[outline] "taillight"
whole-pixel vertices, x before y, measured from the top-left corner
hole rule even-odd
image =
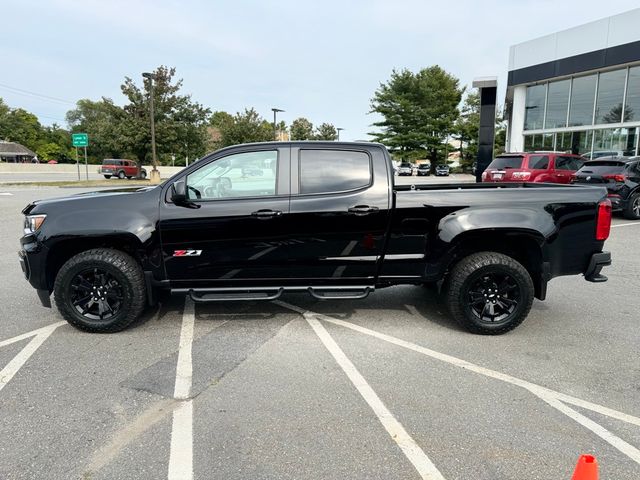
[[[603,175],[603,178],[609,180],[613,180],[616,182],[625,182],[626,180],[626,176],[622,174],[616,174],[612,175]]]
[[[596,240],[600,241],[604,241],[609,237],[611,225],[612,215],[612,207],[611,202],[608,198],[599,203],[598,208],[597,218],[596,233]]]

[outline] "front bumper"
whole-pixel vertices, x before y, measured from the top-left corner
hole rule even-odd
[[[43,306],[47,307],[51,307],[50,292],[46,276],[46,260],[48,249],[35,240],[34,235],[26,235],[21,238],[22,249],[18,252],[19,262],[24,275],[27,280],[36,290],[39,298]]]
[[[584,274],[585,278],[587,281],[599,283],[600,282],[604,282],[608,280],[608,278],[600,273],[603,267],[611,265],[611,256],[610,252],[600,252],[592,255],[587,269]]]

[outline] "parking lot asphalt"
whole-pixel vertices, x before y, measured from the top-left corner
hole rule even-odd
[[[637,293],[640,289],[640,225],[617,217],[606,247],[612,252],[613,265],[605,270],[609,282],[594,285],[579,277],[556,278],[550,283],[547,301],[535,301],[529,318],[513,332],[497,337],[474,336],[457,327],[432,290],[410,285],[379,290],[363,301],[319,301],[293,293],[277,301],[197,305],[174,296],[126,331],[110,335],[84,334],[65,324],[57,312],[40,306],[34,291],[23,278],[16,256],[22,225],[20,210],[32,199],[78,193],[79,189],[0,188],[0,415],[0,479],[155,479],[159,478],[292,479],[569,479],[579,453],[594,453],[600,465],[601,479],[632,480],[640,478],[640,379]]]

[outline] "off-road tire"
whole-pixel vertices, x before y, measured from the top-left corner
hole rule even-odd
[[[535,292],[533,282],[527,270],[516,260],[506,255],[495,252],[479,252],[468,256],[455,265],[447,279],[445,292],[445,302],[451,314],[458,323],[472,333],[487,335],[498,335],[513,330],[525,320],[531,308]],[[479,318],[473,311],[470,301],[472,296],[471,292],[473,285],[492,275],[499,276],[508,275],[514,282],[518,289],[516,307],[503,320],[492,322]]]
[[[635,220],[640,219],[640,192],[635,192],[637,193],[632,194],[629,199],[626,206],[623,211],[623,214],[626,219]]]
[[[112,249],[101,248],[84,251],[74,256],[65,263],[58,272],[54,285],[54,297],[56,305],[61,315],[73,326],[82,330],[95,333],[109,333],[123,330],[140,316],[146,306],[146,289],[143,272],[136,260],[124,252]],[[121,287],[122,299],[119,310],[113,317],[105,320],[92,320],[80,314],[72,304],[72,283],[78,273],[95,268],[105,271],[117,281]]]

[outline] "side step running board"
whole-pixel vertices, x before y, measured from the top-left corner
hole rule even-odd
[[[372,286],[355,286],[298,286],[276,287],[250,288],[245,289],[239,288],[206,288],[184,289],[171,289],[172,293],[187,293],[194,302],[203,303],[225,301],[255,301],[260,300],[269,301],[277,299],[285,292],[306,292],[313,297],[320,300],[327,300],[360,299],[365,298],[376,289]]]
[[[371,293],[372,289],[371,287],[366,287],[361,290],[334,290],[329,287],[328,288],[308,287],[308,293],[316,299],[325,300],[350,299],[362,299],[367,297]]]
[[[273,293],[265,291],[247,292],[232,292],[218,293],[214,291],[210,292],[203,292],[199,294],[193,290],[189,290],[189,295],[194,302],[199,303],[203,303],[223,301],[238,301],[261,300],[267,301],[274,300],[280,297],[284,291],[284,288],[279,288]]]

